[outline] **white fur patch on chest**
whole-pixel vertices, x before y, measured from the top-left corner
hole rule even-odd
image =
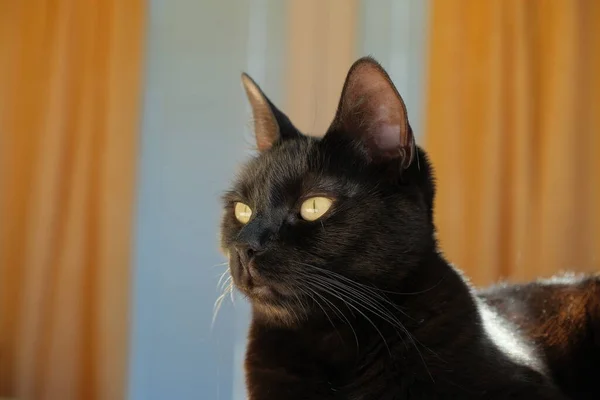
[[[520,333],[518,327],[513,324],[499,315],[483,302],[477,299],[477,304],[484,328],[488,336],[504,354],[508,355],[513,361],[519,364],[528,366],[544,374],[546,373],[544,364],[535,350],[523,337]]]

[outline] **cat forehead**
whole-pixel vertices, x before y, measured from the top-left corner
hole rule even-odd
[[[322,192],[343,193],[349,195],[358,191],[357,177],[363,169],[360,165],[360,160],[350,153],[337,146],[317,138],[304,136],[297,139],[287,140],[279,143],[272,148],[246,163],[240,172],[234,186],[234,191],[249,200],[257,202],[271,200],[289,196],[295,197],[305,195],[311,192]]]
[[[267,152],[261,154],[245,165],[241,178],[240,183],[244,185],[257,185],[264,186],[275,180],[276,181],[301,177],[309,171],[311,165],[314,165],[319,158],[315,139],[308,139],[306,140],[295,140],[281,143]]]

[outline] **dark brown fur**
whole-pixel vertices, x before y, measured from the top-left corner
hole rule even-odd
[[[542,351],[555,382],[573,399],[600,399],[600,276],[564,275],[550,279],[516,285],[503,284],[481,290],[479,296],[517,326]]]

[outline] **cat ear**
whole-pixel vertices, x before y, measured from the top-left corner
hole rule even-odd
[[[355,62],[349,70],[342,92],[335,118],[329,130],[355,136],[365,144],[372,160],[377,161],[400,160],[402,167],[407,168],[411,163],[416,152],[413,134],[409,123],[405,104],[385,70],[373,59],[369,57],[364,57]]]
[[[299,134],[298,130],[293,126],[288,117],[275,106],[266,96],[259,87],[249,75],[243,73],[241,79],[246,93],[252,109],[254,124],[254,131],[258,150],[262,152],[270,149],[277,140],[289,138]]]

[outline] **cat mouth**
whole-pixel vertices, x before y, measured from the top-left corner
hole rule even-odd
[[[269,286],[265,285],[262,285],[258,286],[253,286],[250,290],[251,293],[254,298],[263,299],[274,299],[279,297],[280,295],[276,290]]]
[[[260,268],[253,259],[252,260],[245,262],[238,257],[236,261],[236,266],[234,276],[235,285],[252,300],[265,301],[274,301],[282,298],[283,294],[281,291],[275,288],[273,282],[270,282],[269,279],[259,272]]]
[[[285,296],[277,289],[272,285],[264,283],[257,283],[254,280],[252,283],[244,285],[241,289],[249,298],[250,300],[254,302],[271,303],[275,304],[281,302]]]

